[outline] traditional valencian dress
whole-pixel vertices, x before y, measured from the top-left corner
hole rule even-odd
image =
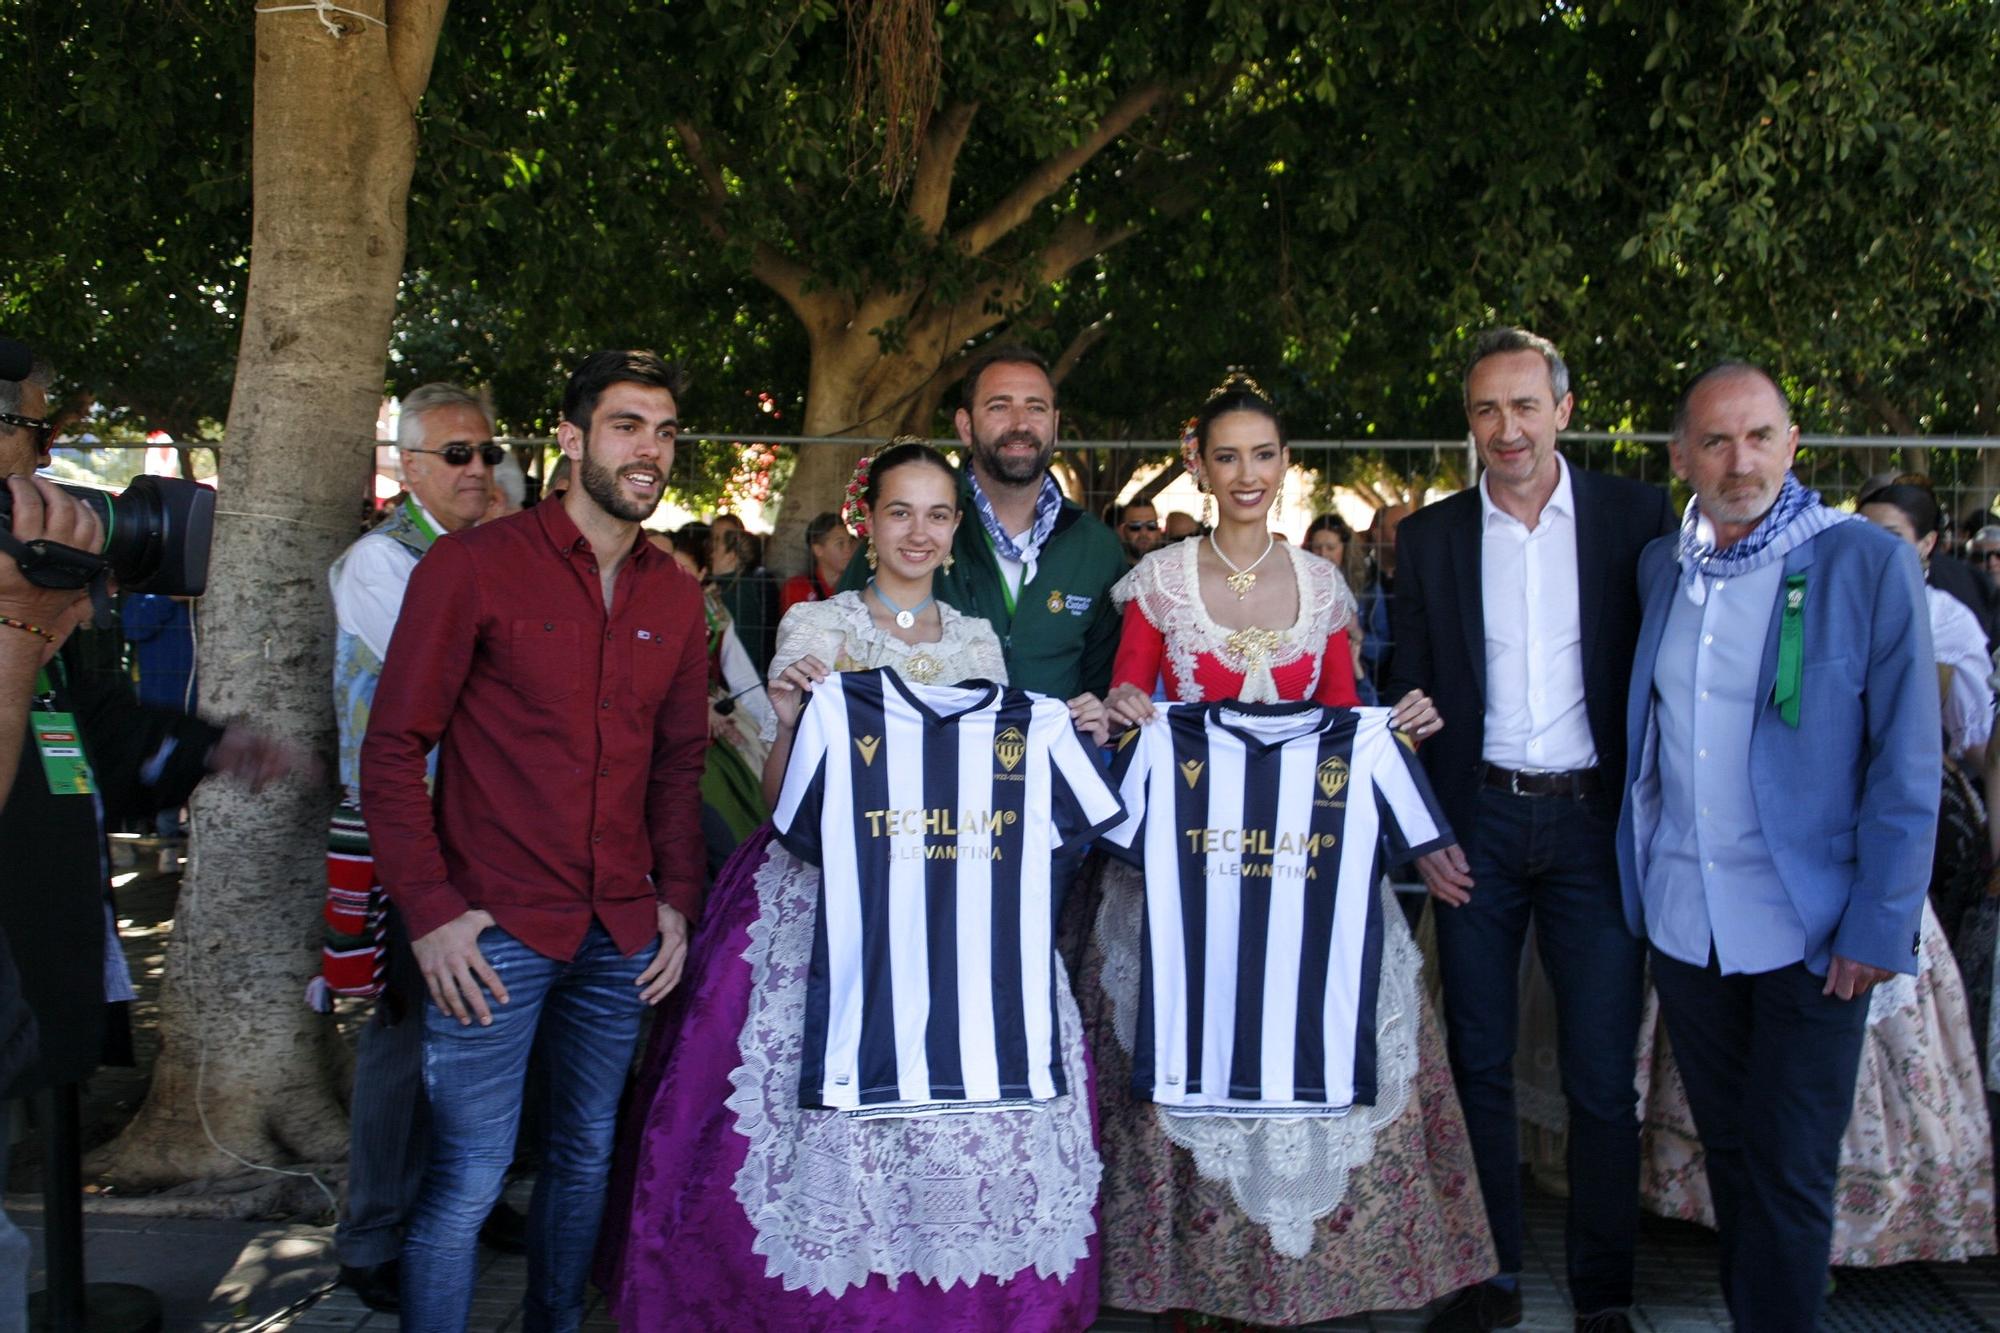
[[[766,825],[745,842],[722,873],[691,942],[684,976],[663,1011],[641,1070],[605,1216],[599,1275],[622,1330],[711,1329],[1049,1330],[1087,1328],[1099,1308],[1095,1208],[1102,1167],[1093,1139],[1081,1020],[1066,978],[1055,963],[1057,1047],[1068,1093],[1027,1107],[959,1114],[873,1118],[799,1107],[807,994],[821,873],[779,845]],[[877,628],[858,592],[796,606],[780,623],[770,676],[809,654],[837,672],[887,668],[920,685],[1007,678],[1000,645],[989,625],[941,604],[942,638],[912,646]]]
[[[1378,1097],[1337,1117],[1174,1116],[1129,1094],[1140,979],[1144,885],[1136,869],[1108,861],[1096,879],[1096,901],[1080,901],[1071,922],[1092,921],[1079,996],[1096,1061],[1103,1157],[1103,1292],[1106,1305],[1142,1311],[1189,1310],[1262,1324],[1301,1324],[1371,1309],[1416,1307],[1494,1274],[1496,1265],[1467,1135],[1434,1016],[1419,988],[1420,957],[1400,911],[1386,901],[1377,1029]],[[1199,595],[1198,541],[1185,541],[1147,556],[1112,590],[1126,617],[1113,680],[1150,691],[1163,676],[1169,698],[1357,705],[1348,641],[1355,603],[1333,565],[1285,544],[1300,594],[1298,618],[1285,630],[1228,630],[1216,623]]]

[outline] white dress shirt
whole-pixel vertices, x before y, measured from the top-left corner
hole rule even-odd
[[[416,559],[410,551],[392,538],[372,532],[357,540],[329,570],[330,589],[339,627],[362,641],[379,662],[384,660]],[[424,520],[439,534],[444,530],[432,514],[411,496]]]
[[[1486,475],[1480,478],[1482,525],[1482,588],[1486,665],[1483,760],[1502,768],[1531,771],[1566,771],[1591,768],[1599,763],[1585,708],[1579,600],[1575,505],[1570,470],[1558,454],[1559,480],[1532,530],[1492,502]]]

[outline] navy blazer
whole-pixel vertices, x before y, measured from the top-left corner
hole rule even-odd
[[[1915,972],[1920,918],[1930,879],[1942,779],[1941,700],[1922,572],[1913,546],[1858,519],[1836,524],[1786,555],[1784,573],[1807,578],[1802,613],[1802,693],[1796,729],[1784,723],[1773,701],[1784,589],[1781,585],[1764,646],[1750,751],[1751,777],[1760,824],[1787,896],[1805,926],[1808,970],[1824,976],[1833,955],[1894,971]],[[1642,884],[1660,805],[1653,675],[1671,602],[1680,592],[1675,542],[1662,540],[1646,548],[1639,570],[1644,617],[1628,698],[1629,765],[1617,843],[1626,918],[1635,934],[1644,935]]]
[[[1482,512],[1480,491],[1475,485],[1408,516],[1398,528],[1396,577],[1391,605],[1394,650],[1383,700],[1391,703],[1411,689],[1422,689],[1433,699],[1445,726],[1419,750],[1442,810],[1467,847],[1477,838],[1473,814],[1481,777],[1486,679],[1482,583]],[[1625,702],[1641,617],[1635,573],[1641,551],[1655,538],[1677,530],[1678,522],[1666,493],[1650,484],[1569,467],[1576,514],[1578,594],[1586,710],[1596,752],[1607,779],[1623,771],[1625,754]]]

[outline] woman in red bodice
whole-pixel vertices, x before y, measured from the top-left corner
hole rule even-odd
[[[1310,700],[1335,707],[1359,704],[1348,637],[1354,626],[1354,599],[1337,567],[1273,536],[1267,523],[1290,461],[1284,434],[1271,406],[1248,380],[1230,379],[1197,416],[1189,465],[1217,510],[1212,535],[1183,541],[1149,554],[1112,591],[1125,610],[1122,636],[1106,703],[1115,723],[1138,723],[1153,716],[1153,685],[1164,678],[1166,697],[1178,701],[1237,699],[1247,702]],[[1422,740],[1441,726],[1427,697],[1414,691],[1396,706],[1395,725]]]

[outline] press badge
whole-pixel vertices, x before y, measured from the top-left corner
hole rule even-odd
[[[31,726],[51,794],[58,795],[74,794],[87,796],[95,790],[92,774],[82,747],[74,716],[68,712],[35,711],[30,714]]]

